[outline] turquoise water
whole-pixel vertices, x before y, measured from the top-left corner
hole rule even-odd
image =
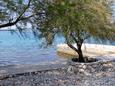
[[[42,41],[38,39],[35,38],[32,33],[28,32],[26,32],[26,34],[27,38],[26,36],[25,38],[19,35],[19,32],[18,35],[14,33],[15,34],[11,34],[11,32],[9,31],[0,31],[0,64],[3,65],[21,64],[41,64],[53,62],[62,61],[63,59],[56,55],[56,46],[58,43],[62,43],[64,41],[63,37],[56,38],[55,42],[52,46],[45,48],[38,46],[41,45]]]
[[[36,39],[31,32],[26,32],[26,36],[22,37],[19,33],[15,33],[13,34],[9,31],[0,31],[0,65],[5,65],[22,64],[46,64],[52,62],[57,63],[55,62],[59,62],[64,60],[66,60],[60,57],[56,54],[56,45],[62,43],[64,43],[64,38],[62,36],[58,36],[56,37],[53,45],[46,48],[42,47],[39,46],[44,43],[41,41],[43,40]],[[95,44],[99,43],[99,42],[95,40],[92,38],[88,40],[85,42],[92,43],[97,43]],[[115,42],[105,41],[101,42],[103,44],[110,44],[115,45]]]

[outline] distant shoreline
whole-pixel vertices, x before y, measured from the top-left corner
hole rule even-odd
[[[12,29],[4,28],[5,29],[0,29],[0,31],[16,31],[18,29],[14,28],[16,29]]]

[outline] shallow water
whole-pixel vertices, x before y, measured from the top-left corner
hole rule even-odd
[[[57,62],[61,60],[63,60],[63,59],[56,55],[56,47],[57,43],[63,42],[64,39],[62,38],[57,38],[57,40],[56,40],[54,45],[47,48],[40,48],[40,43],[43,43],[38,39],[34,38],[34,37],[31,32],[26,32],[26,36],[29,36],[25,38],[24,38],[14,33],[15,34],[11,34],[11,32],[9,31],[0,31],[0,65],[5,65],[20,64],[41,64],[53,62]]]
[[[43,64],[41,65],[45,64],[54,63],[58,63],[67,59],[63,58],[62,58],[56,54],[56,45],[60,43],[64,43],[64,38],[62,36],[58,36],[56,37],[53,45],[49,47],[45,48],[41,48],[40,46],[42,43],[42,41],[38,39],[35,38],[31,32],[26,32],[26,37],[24,36],[25,37],[20,36],[20,34],[19,33],[15,33],[13,34],[9,31],[0,31],[0,66],[8,65],[21,64]],[[105,41],[103,41],[102,44],[110,44],[115,45],[115,42]],[[85,42],[92,43],[99,43],[97,42],[92,38],[88,40]]]

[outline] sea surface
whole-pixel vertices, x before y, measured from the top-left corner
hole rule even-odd
[[[13,35],[11,31],[0,31],[0,66],[8,65],[23,64],[38,64],[42,65],[51,63],[55,64],[53,63],[58,63],[62,61],[64,61],[67,59],[60,56],[58,56],[56,52],[57,44],[64,43],[64,37],[62,36],[56,36],[54,41],[53,45],[49,46],[43,46],[45,42],[44,41],[44,40],[36,38],[34,36],[31,32],[27,32],[24,34],[26,34],[25,36],[21,36],[20,33],[16,32],[18,33],[13,33]],[[96,39],[91,38],[84,42],[86,42],[96,44],[100,43],[102,44],[111,45],[115,45],[115,42],[111,41],[104,41],[102,42],[96,41]]]
[[[54,63],[62,61],[63,59],[59,57],[56,53],[56,45],[60,43],[63,43],[64,42],[64,38],[62,37],[57,37],[53,45],[51,46],[42,46],[40,45],[44,43],[42,41],[34,37],[34,35],[30,32],[26,32],[26,36],[22,36],[17,32],[18,33],[13,33],[13,35],[11,31],[0,31],[0,66],[2,65],[6,65],[23,64],[44,64],[52,62],[54,62]]]

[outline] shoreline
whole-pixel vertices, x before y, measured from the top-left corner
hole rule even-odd
[[[67,61],[56,63],[51,64],[47,65],[28,65],[14,65],[4,66],[0,66],[0,86],[114,86],[115,82],[115,52],[114,54],[111,54],[109,51],[110,55],[108,54],[105,55],[105,54],[101,56],[96,54],[96,59],[98,56],[103,59],[101,60],[96,62],[88,63],[77,63],[69,61]],[[69,48],[65,47],[67,48],[63,47],[63,49],[67,50],[69,50]],[[113,46],[109,48],[109,50],[112,49],[114,50]],[[106,59],[106,55],[109,58],[111,58],[111,59]],[[113,59],[110,57],[113,55]],[[91,46],[90,47],[91,49]]]
[[[83,53],[84,56],[88,56],[89,58],[92,57],[90,58],[94,57],[92,58],[98,58],[103,60],[107,59],[107,60],[111,59],[109,60],[113,59],[114,61],[115,57],[115,46],[113,45],[108,45],[94,44],[88,44],[86,43],[82,45],[82,49]],[[69,48],[67,44],[60,44],[58,45],[57,46],[57,53],[71,55],[73,56],[77,56],[77,53],[75,51],[70,48]],[[75,44],[72,45],[75,46]]]
[[[30,64],[26,64],[20,65],[22,64],[16,65],[10,65],[6,66],[8,65],[4,66],[0,66],[0,80],[3,79],[8,78],[19,75],[27,74],[39,71],[40,71],[55,70],[61,68],[66,68],[66,64],[67,63],[63,62],[60,64],[61,63],[55,64],[49,64],[45,65],[33,64],[35,65]]]
[[[41,66],[42,69],[40,71],[40,66],[36,65],[36,67],[34,66],[27,67],[26,65],[25,69],[23,65],[22,67],[26,70],[22,73],[14,74],[8,74],[10,75],[3,78],[0,78],[0,86],[114,86],[115,82],[114,83],[115,77],[115,61],[104,61],[102,62],[95,63],[89,64],[85,64],[88,66],[86,67],[85,68],[83,64],[72,65],[66,64],[61,65],[57,64],[55,65],[51,65],[48,67],[50,68]],[[73,67],[77,68],[74,73]],[[30,70],[27,72],[27,68]],[[12,70],[12,71],[14,70],[10,67]],[[35,70],[32,69],[35,68]],[[15,65],[14,67],[16,68]]]

